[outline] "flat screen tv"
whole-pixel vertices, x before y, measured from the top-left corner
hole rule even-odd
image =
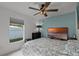
[[[55,39],[68,40],[68,28],[66,27],[58,27],[56,28],[48,28],[48,37],[54,39],[55,37]]]

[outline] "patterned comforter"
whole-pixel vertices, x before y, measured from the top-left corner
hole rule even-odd
[[[39,38],[41,39],[32,40],[25,43],[23,47],[23,55],[26,56],[79,56],[79,40],[72,40],[64,41],[55,39],[43,38]]]

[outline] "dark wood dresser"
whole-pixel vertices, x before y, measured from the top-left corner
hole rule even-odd
[[[42,38],[41,37],[41,32],[36,32],[32,33],[32,39]]]

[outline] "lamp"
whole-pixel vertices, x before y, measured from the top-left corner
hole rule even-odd
[[[38,28],[39,28],[43,27],[40,25],[35,26]]]
[[[43,26],[39,25],[36,25],[37,29],[38,27],[38,32],[40,32],[40,28]]]

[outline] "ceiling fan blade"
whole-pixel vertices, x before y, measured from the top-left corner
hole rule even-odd
[[[29,7],[29,9],[38,10],[40,9],[38,9],[33,7]]]
[[[42,12],[37,12],[39,13],[34,14],[34,16],[40,14]]]
[[[41,10],[45,9],[49,6],[50,2],[44,2],[46,3],[42,4],[40,10]]]
[[[51,2],[46,2],[44,5],[45,9],[46,8],[50,5]]]
[[[57,9],[50,9],[45,11],[49,12],[57,12],[59,10]]]

